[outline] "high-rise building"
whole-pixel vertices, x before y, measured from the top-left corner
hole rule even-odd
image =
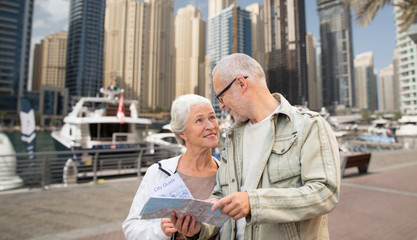
[[[53,34],[48,35],[42,40],[40,44],[36,44],[35,48],[35,52],[33,60],[32,88],[32,91],[40,91],[41,85],[45,85],[58,87],[62,88],[65,87],[65,79],[66,59],[67,37],[68,33],[65,31],[61,31],[61,32]]]
[[[142,84],[144,89],[140,99],[141,107],[147,108],[158,109],[165,111],[169,110],[174,99],[175,79],[175,68],[174,13],[174,0],[144,0],[148,8],[146,11],[147,16],[144,25],[144,34],[147,36],[144,45],[145,57],[143,68],[145,72]]]
[[[201,12],[193,5],[190,4],[185,7],[178,10],[175,19],[175,38],[176,58],[175,97],[179,97],[180,95],[192,93],[202,95],[205,93],[205,62],[204,64],[206,47],[205,43],[206,39],[206,25],[202,18]]]
[[[14,0],[2,0],[0,3],[0,24],[1,28],[0,35],[0,111],[6,111],[14,113],[19,110],[18,102],[28,89],[28,72],[32,23],[33,7],[33,0],[18,1]]]
[[[411,40],[412,39],[417,45],[417,19],[414,20],[414,21],[409,27],[407,31],[407,33]]]
[[[399,18],[402,14],[401,9],[397,7],[394,7],[394,12],[396,28],[396,43],[398,55],[398,69],[400,100],[400,106],[401,112],[406,113],[417,113],[417,49],[416,44],[409,36],[406,31],[402,32],[399,25],[400,23]]]
[[[210,18],[220,13],[226,8],[230,7],[234,2],[233,0],[208,0],[208,18]]]
[[[208,24],[210,29],[210,18],[211,18],[219,14],[225,9],[233,5],[234,1],[232,0],[208,0]],[[212,32],[209,30],[207,34],[208,34],[208,40],[207,38],[208,44],[207,42],[208,46],[212,45],[210,41],[211,41],[212,37],[210,35]],[[215,34],[217,33],[212,33]]]
[[[134,98],[139,100],[139,105],[142,112],[156,110],[169,111],[171,104],[174,99],[175,87],[175,58],[174,35],[174,5],[173,0],[146,0],[143,2],[135,0],[107,0],[105,28],[105,50],[104,85],[107,86],[113,83],[124,89],[126,98]]]
[[[308,109],[319,111],[322,105],[319,97],[321,96],[321,84],[319,84],[317,74],[317,65],[316,58],[317,60],[316,47],[316,39],[311,33],[307,32],[306,41],[306,61],[307,65],[308,93]]]
[[[290,1],[284,0],[265,0],[265,4],[266,38],[267,65],[266,78],[271,92],[279,92],[285,96],[292,103],[298,105],[304,105],[308,98],[307,82],[306,47],[305,39],[306,33],[305,17],[304,0],[294,0]]]
[[[263,69],[267,68],[266,67],[265,41],[265,27],[264,10],[263,6],[258,3],[253,3],[245,8],[248,12],[249,10],[252,23],[252,57],[259,62]]]
[[[118,86],[124,90],[124,97],[128,99],[140,99],[141,93],[144,90],[141,85],[144,77],[143,65],[145,60],[144,53],[145,36],[143,31],[146,18],[145,9],[145,3],[135,0],[107,0],[106,4],[105,23],[104,27],[105,31],[104,46],[104,70],[103,75],[105,88],[113,84]]]
[[[233,53],[233,37],[232,33],[233,19],[233,10],[234,6],[232,5],[225,9],[220,13],[216,15],[209,19],[209,24],[210,42],[209,49],[210,59],[213,68],[217,62],[225,56]],[[238,43],[237,52],[252,55],[251,30],[251,25],[250,12],[249,12],[238,7],[238,31],[237,35]]]
[[[210,66],[212,70],[217,63],[217,62],[224,57],[233,53],[234,46],[233,43],[233,15],[234,5],[232,5],[225,9],[218,14],[210,18],[209,19],[209,44]],[[237,19],[238,23],[237,34],[236,36],[238,45],[237,50],[238,53],[243,53],[252,56],[251,29],[252,24],[250,16],[250,12],[237,7]],[[212,102],[215,110],[218,117],[221,118],[221,113],[218,102],[214,95],[212,97]]]
[[[213,92],[212,86],[212,82],[211,69],[212,71],[210,57],[211,56],[207,55],[205,57],[205,79],[204,94],[201,95],[209,99],[212,99],[212,90]]]
[[[380,106],[380,110],[386,112],[393,112],[396,110],[395,107],[395,100],[394,98],[395,94],[394,92],[395,88],[394,83],[395,85],[394,78],[394,69],[393,64],[390,64],[389,66],[385,68],[380,70],[379,77],[379,86]]]
[[[316,42],[316,69],[317,77],[318,91],[318,96],[317,96],[319,104],[321,107],[321,109],[324,105],[323,104],[323,97],[322,92],[323,94],[323,88],[321,72],[321,44],[320,42]]]
[[[97,96],[100,92],[100,88],[103,87],[103,54],[104,32],[105,0],[71,0],[70,7],[69,26],[67,46],[66,75],[66,80],[65,85],[69,90],[69,95],[71,99],[71,105],[78,98],[82,96]]]
[[[344,0],[317,0],[320,25],[320,33],[321,51],[322,59],[321,63],[322,67],[323,97],[323,105],[326,107],[334,107],[338,105],[350,106],[354,106],[354,76],[352,31],[351,20],[351,14],[349,6],[345,5]]]
[[[373,60],[373,52],[366,52],[356,56],[354,61],[355,85],[355,97],[356,107],[360,109],[368,109],[373,111],[378,109],[378,99],[376,77],[374,73]]]
[[[398,53],[397,49],[394,50],[393,65],[393,71],[394,91],[394,107],[396,111],[401,111],[400,91],[399,73],[398,58]]]

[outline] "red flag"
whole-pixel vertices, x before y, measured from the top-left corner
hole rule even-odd
[[[118,109],[117,116],[120,120],[121,124],[123,124],[123,122],[125,115],[124,111],[123,98],[123,94],[122,92],[120,97]]]

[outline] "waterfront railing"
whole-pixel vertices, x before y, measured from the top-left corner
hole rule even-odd
[[[66,151],[44,152],[36,152],[32,155],[25,153],[19,153],[12,155],[2,155],[0,152],[0,160],[14,158],[16,161],[8,161],[8,164],[0,164],[0,180],[14,177],[20,178],[22,183],[20,187],[27,188],[47,188],[47,186],[54,184],[61,184],[66,185],[70,184],[90,182],[97,183],[102,179],[113,178],[118,178],[126,176],[136,176],[140,177],[150,165],[160,160],[176,156],[181,154],[181,148],[176,146],[150,146],[144,147],[117,149],[103,149],[81,150]]]

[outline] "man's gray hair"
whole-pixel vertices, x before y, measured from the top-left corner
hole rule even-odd
[[[179,97],[173,101],[171,108],[171,120],[170,125],[173,132],[177,140],[181,145],[185,146],[185,141],[178,135],[184,131],[185,131],[187,120],[188,120],[191,106],[195,105],[204,104],[208,104],[211,106],[210,100],[204,97],[198,95],[192,94],[187,94]]]
[[[263,83],[266,85],[265,75],[264,71],[261,66],[256,60],[249,56],[245,54],[241,53],[237,53],[228,55],[221,59],[217,64],[212,72],[213,77],[216,72],[220,74],[221,80],[225,82],[229,82],[233,79],[238,76],[247,76],[253,81],[257,81],[257,83]]]

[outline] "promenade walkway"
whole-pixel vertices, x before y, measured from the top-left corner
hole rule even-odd
[[[80,184],[68,187],[52,186],[48,190],[34,189],[29,190],[25,189],[0,192],[0,240],[29,239],[44,239],[113,240],[125,239],[120,227],[128,213],[132,200],[140,182],[138,178],[126,178],[95,184]],[[417,150],[397,150],[373,153],[368,175],[358,175],[356,169],[347,169],[345,176],[342,180],[340,202],[334,211],[329,214],[329,228],[331,239],[341,240],[348,239],[358,240],[365,239],[376,239],[417,240]]]

